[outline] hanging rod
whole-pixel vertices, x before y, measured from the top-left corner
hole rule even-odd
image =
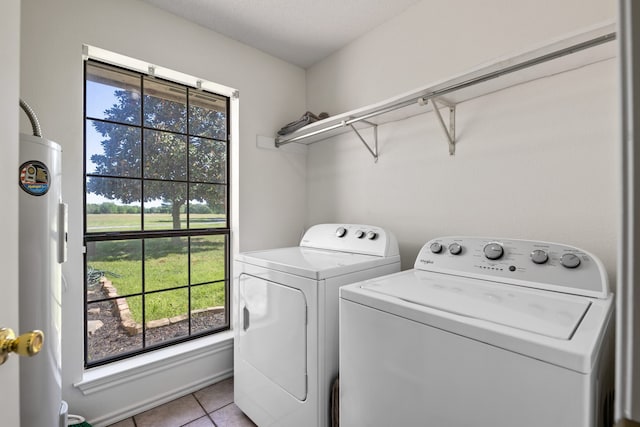
[[[612,41],[616,39],[616,32],[611,32],[546,54],[506,67],[441,88],[426,92],[406,100],[397,102],[357,117],[347,119],[326,127],[319,129],[288,139],[282,140],[278,137],[275,142],[276,147],[301,140],[362,121],[389,112],[437,97],[481,83],[555,59],[597,46]]]
[[[293,142],[323,133],[343,127],[348,126],[361,121],[365,121],[370,118],[408,106],[416,103],[419,99],[424,97],[420,96],[406,101],[400,102],[392,105],[358,117],[344,120],[333,125],[292,138],[284,141],[280,141],[279,138],[276,138],[276,146],[278,147]]]

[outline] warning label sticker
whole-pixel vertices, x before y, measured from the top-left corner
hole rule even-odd
[[[50,185],[50,177],[48,168],[43,162],[33,160],[23,163],[20,167],[20,177],[19,184],[21,189],[30,195],[41,196],[48,192]]]

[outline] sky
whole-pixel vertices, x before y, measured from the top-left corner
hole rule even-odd
[[[86,112],[86,116],[97,118],[105,118],[104,112],[118,102],[114,92],[120,88],[91,81],[87,81]],[[96,168],[95,164],[91,162],[90,157],[95,154],[102,154],[103,150],[100,143],[103,138],[101,134],[94,127],[88,119],[86,129],[86,149],[85,147],[87,173],[95,172]],[[109,202],[119,204],[124,204],[119,200],[114,200],[92,193],[87,193],[87,204],[99,204]],[[161,199],[149,202],[145,202],[145,207],[156,207],[161,205]],[[140,206],[140,203],[131,203],[128,205]]]
[[[106,118],[105,111],[118,103],[118,99],[114,91],[121,90],[122,88],[87,80],[86,113],[86,117],[102,118]],[[90,159],[92,155],[104,153],[101,143],[103,137],[94,127],[91,120],[87,120],[86,131],[86,147],[85,149],[87,173],[91,173],[96,171],[96,165]],[[87,193],[87,204],[99,204],[107,202],[115,203],[120,205],[123,204],[120,200],[114,200],[92,193]],[[145,201],[145,207],[156,207],[162,204],[162,199],[158,199],[151,201]],[[140,206],[140,203],[131,203],[128,205]],[[190,203],[200,203],[195,200]]]

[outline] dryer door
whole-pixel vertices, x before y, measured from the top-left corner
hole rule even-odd
[[[286,391],[301,401],[306,399],[307,391],[307,349],[306,322],[307,304],[303,292],[297,289],[245,274],[241,274],[239,280],[239,325],[238,344],[240,357]]]

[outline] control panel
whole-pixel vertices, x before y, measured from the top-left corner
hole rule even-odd
[[[358,224],[318,224],[309,228],[304,235],[299,246],[324,249],[380,256],[394,256],[399,255],[399,251],[397,241],[394,235],[390,232],[380,227]]]
[[[609,294],[608,279],[603,265],[600,260],[588,252],[571,246],[547,242],[511,239],[499,239],[455,236],[432,239],[424,245],[415,262],[415,269],[469,277],[478,278],[498,282],[600,298],[606,298]]]

